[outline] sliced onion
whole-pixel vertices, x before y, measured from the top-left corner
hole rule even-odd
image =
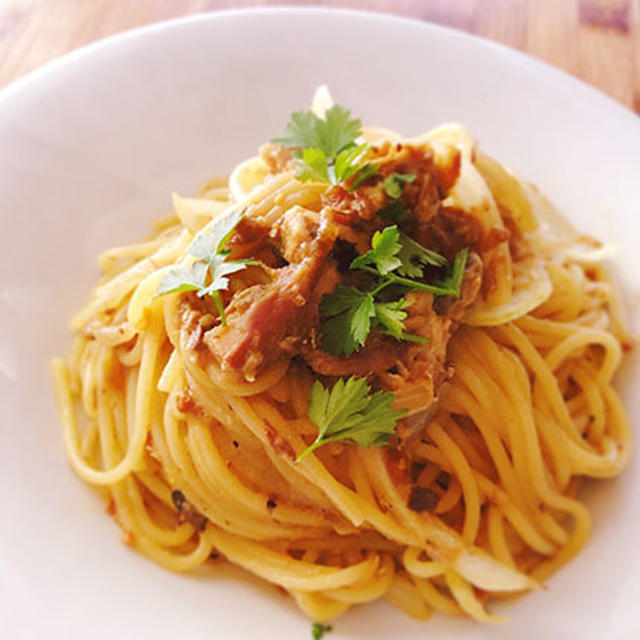
[[[229,188],[235,200],[240,202],[246,198],[258,186],[263,183],[269,174],[269,169],[265,162],[258,156],[254,156],[237,165],[229,177]]]
[[[504,324],[522,316],[539,306],[551,296],[553,289],[551,281],[546,269],[541,261],[532,262],[528,261],[520,265],[514,264],[514,283],[512,296],[506,303],[496,306],[487,305],[480,302],[472,306],[464,319],[464,323],[473,326],[494,326]]]
[[[477,587],[492,592],[508,592],[525,590],[541,587],[536,581],[524,574],[501,563],[482,551],[475,549],[463,549],[454,563],[455,570],[467,580]]]

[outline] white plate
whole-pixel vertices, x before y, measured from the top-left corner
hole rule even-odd
[[[267,139],[281,131],[291,111],[307,104],[317,84],[329,83],[336,99],[368,122],[416,134],[446,120],[464,121],[486,149],[538,184],[581,228],[621,245],[617,263],[637,313],[640,228],[640,122],[631,113],[572,78],[510,50],[453,31],[401,19],[352,12],[284,10],[218,13],[160,24],[105,40],[58,60],[10,86],[0,97],[0,408],[0,636],[10,638],[138,638],[208,640],[227,638],[310,638],[309,623],[274,589],[235,579],[233,570],[203,570],[195,575],[175,576],[120,543],[120,530],[105,513],[97,496],[72,475],[64,458],[49,376],[48,360],[71,347],[65,321],[80,304],[97,276],[95,258],[98,250],[140,238],[154,216],[169,209],[172,189],[189,195],[211,174],[223,173]],[[384,603],[359,608],[338,621],[331,638],[446,638],[591,639],[640,637],[640,541],[639,456],[620,480],[598,484],[587,496],[594,513],[594,534],[585,551],[549,582],[547,590],[499,607],[512,621],[503,628],[436,616],[428,623],[413,622]],[[637,358],[627,366],[620,383],[635,424],[640,415]]]

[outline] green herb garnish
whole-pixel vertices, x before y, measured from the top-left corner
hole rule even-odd
[[[331,625],[326,625],[319,623],[312,623],[312,636],[314,640],[322,640],[325,634],[331,632],[333,628]]]
[[[434,283],[436,286],[455,292],[453,293],[443,295],[454,295],[459,298],[463,278],[468,256],[469,248],[463,248],[455,257],[453,265],[444,278]]]
[[[425,266],[445,267],[449,264],[443,256],[427,249],[398,230],[393,224],[372,235],[372,249],[352,260],[350,269],[358,269],[373,276],[371,287],[364,289],[354,286],[338,285],[332,293],[323,295],[320,304],[320,311],[328,318],[323,324],[321,334],[321,347],[333,356],[349,356],[364,345],[372,327],[397,339],[425,343],[428,339],[404,332],[404,323],[410,303],[403,297],[393,300],[386,299],[382,292],[394,284],[404,292],[417,291],[426,291],[438,296],[443,295],[459,296],[461,284],[468,253],[467,248],[461,251],[443,279],[429,284],[415,279],[424,277]]]
[[[424,247],[404,233],[399,232],[401,248],[398,254],[398,257],[401,263],[397,270],[400,275],[412,278],[419,278],[423,276],[423,266],[447,267],[448,261],[441,255]]]
[[[324,295],[319,306],[322,313],[330,319],[323,324],[321,342],[322,348],[329,353],[335,355],[350,355],[364,345],[371,328],[371,319],[376,316],[374,298],[370,292],[362,291],[355,287],[337,285],[333,293]]]
[[[403,222],[409,218],[409,211],[399,198],[401,197],[405,184],[413,182],[416,178],[415,174],[406,174],[392,173],[386,177],[383,183],[384,192],[393,200],[387,204],[378,212],[384,219],[397,224]]]
[[[227,289],[229,281],[228,276],[242,270],[248,266],[258,264],[256,260],[247,259],[227,261],[230,251],[224,247],[243,216],[243,212],[239,210],[234,210],[216,221],[210,233],[198,235],[188,249],[188,253],[196,259],[190,268],[182,267],[172,270],[160,281],[156,296],[160,296],[176,292],[192,290],[196,291],[199,297],[211,295],[219,312],[222,324],[226,324],[226,318],[219,291]]]
[[[318,427],[318,434],[315,441],[296,459],[301,460],[318,447],[333,441],[346,441],[363,447],[380,446],[388,443],[390,436],[394,433],[397,422],[408,413],[406,409],[391,409],[395,397],[393,393],[381,392],[372,393],[366,378],[351,377],[347,380],[339,379],[330,390],[317,380],[312,388],[308,414],[309,419]]]
[[[387,275],[392,271],[402,266],[402,262],[399,258],[398,255],[403,246],[400,243],[400,234],[396,225],[387,227],[380,231],[376,231],[373,235],[371,242],[372,249],[359,256],[352,261],[350,268],[366,269],[369,267],[373,267],[378,275]]]
[[[392,173],[386,177],[383,183],[383,187],[387,195],[393,199],[397,199],[401,197],[404,186],[404,184],[413,182],[416,178],[415,174],[406,174]]]
[[[313,111],[294,112],[285,129],[284,135],[272,140],[286,147],[309,148],[316,148],[321,150],[328,156],[334,157],[345,148],[352,145],[360,133],[362,125],[360,119],[352,119],[349,110],[339,105],[335,105],[326,111],[325,118],[319,118]]]
[[[394,200],[384,206],[378,213],[387,221],[398,224],[407,220],[409,216],[409,211],[400,200]]]
[[[296,149],[298,165],[296,178],[302,181],[316,181],[337,185],[354,176],[352,190],[375,173],[377,167],[363,161],[368,149],[368,144],[364,143],[359,145],[355,142],[361,131],[361,121],[351,117],[350,111],[339,105],[335,105],[326,111],[325,118],[320,118],[311,111],[293,113],[283,135],[272,140],[284,146]]]
[[[438,296],[443,295],[459,296],[462,277],[466,263],[468,249],[464,249],[457,255],[453,267],[444,279],[428,284],[411,278],[423,277],[423,265],[444,266],[448,264],[443,256],[427,249],[398,230],[397,226],[393,225],[376,232],[372,239],[372,249],[352,261],[350,268],[360,269],[384,279],[380,286],[376,287],[377,291],[391,284],[402,285],[413,291],[423,290]],[[409,278],[397,274],[410,274]]]
[[[354,191],[365,182],[376,174],[378,167],[378,165],[370,163],[369,162],[356,171],[354,178],[349,189],[350,193]]]

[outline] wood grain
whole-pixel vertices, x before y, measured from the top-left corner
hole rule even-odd
[[[640,0],[326,0],[319,2],[296,0],[285,4],[301,6],[345,7],[391,13],[429,21],[483,36],[533,55],[586,81],[640,114]],[[99,38],[149,23],[183,15],[233,8],[283,5],[279,0],[0,0],[0,87],[54,58]]]

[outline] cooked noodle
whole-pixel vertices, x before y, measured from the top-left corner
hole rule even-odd
[[[631,429],[613,382],[626,340],[615,310],[619,307],[602,268],[587,257],[598,245],[566,229],[556,230],[551,207],[535,189],[477,150],[464,129],[451,124],[418,139],[432,145],[436,159],[456,151],[461,159],[460,175],[443,202],[461,208],[477,220],[484,231],[505,227],[520,237],[520,252],[503,239],[483,253],[485,287],[448,343],[447,357],[453,376],[439,389],[434,407],[431,381],[394,383],[395,405],[409,410],[410,435],[381,448],[334,442],[297,461],[318,430],[307,414],[311,387],[317,376],[301,358],[283,357],[245,378],[194,347],[193,322],[186,322],[185,294],[154,297],[161,278],[183,260],[192,238],[241,200],[248,217],[270,226],[297,206],[314,215],[322,209],[327,184],[298,181],[290,170],[272,173],[258,157],[241,165],[228,180],[211,181],[198,198],[174,198],[175,213],[158,221],[153,235],[142,243],[107,251],[99,258],[103,274],[85,307],[71,321],[77,338],[70,361],[54,361],[55,383],[63,420],[64,444],[73,469],[84,481],[101,489],[129,544],[166,568],[180,572],[194,569],[216,554],[288,591],[307,616],[319,621],[331,620],[354,605],[384,597],[413,617],[428,618],[433,611],[496,621],[485,609],[486,602],[537,587],[584,546],[590,531],[589,510],[576,496],[581,478],[607,478],[619,474],[631,455]],[[412,493],[429,502],[427,509],[411,505]],[[390,136],[370,129],[369,140]]]

